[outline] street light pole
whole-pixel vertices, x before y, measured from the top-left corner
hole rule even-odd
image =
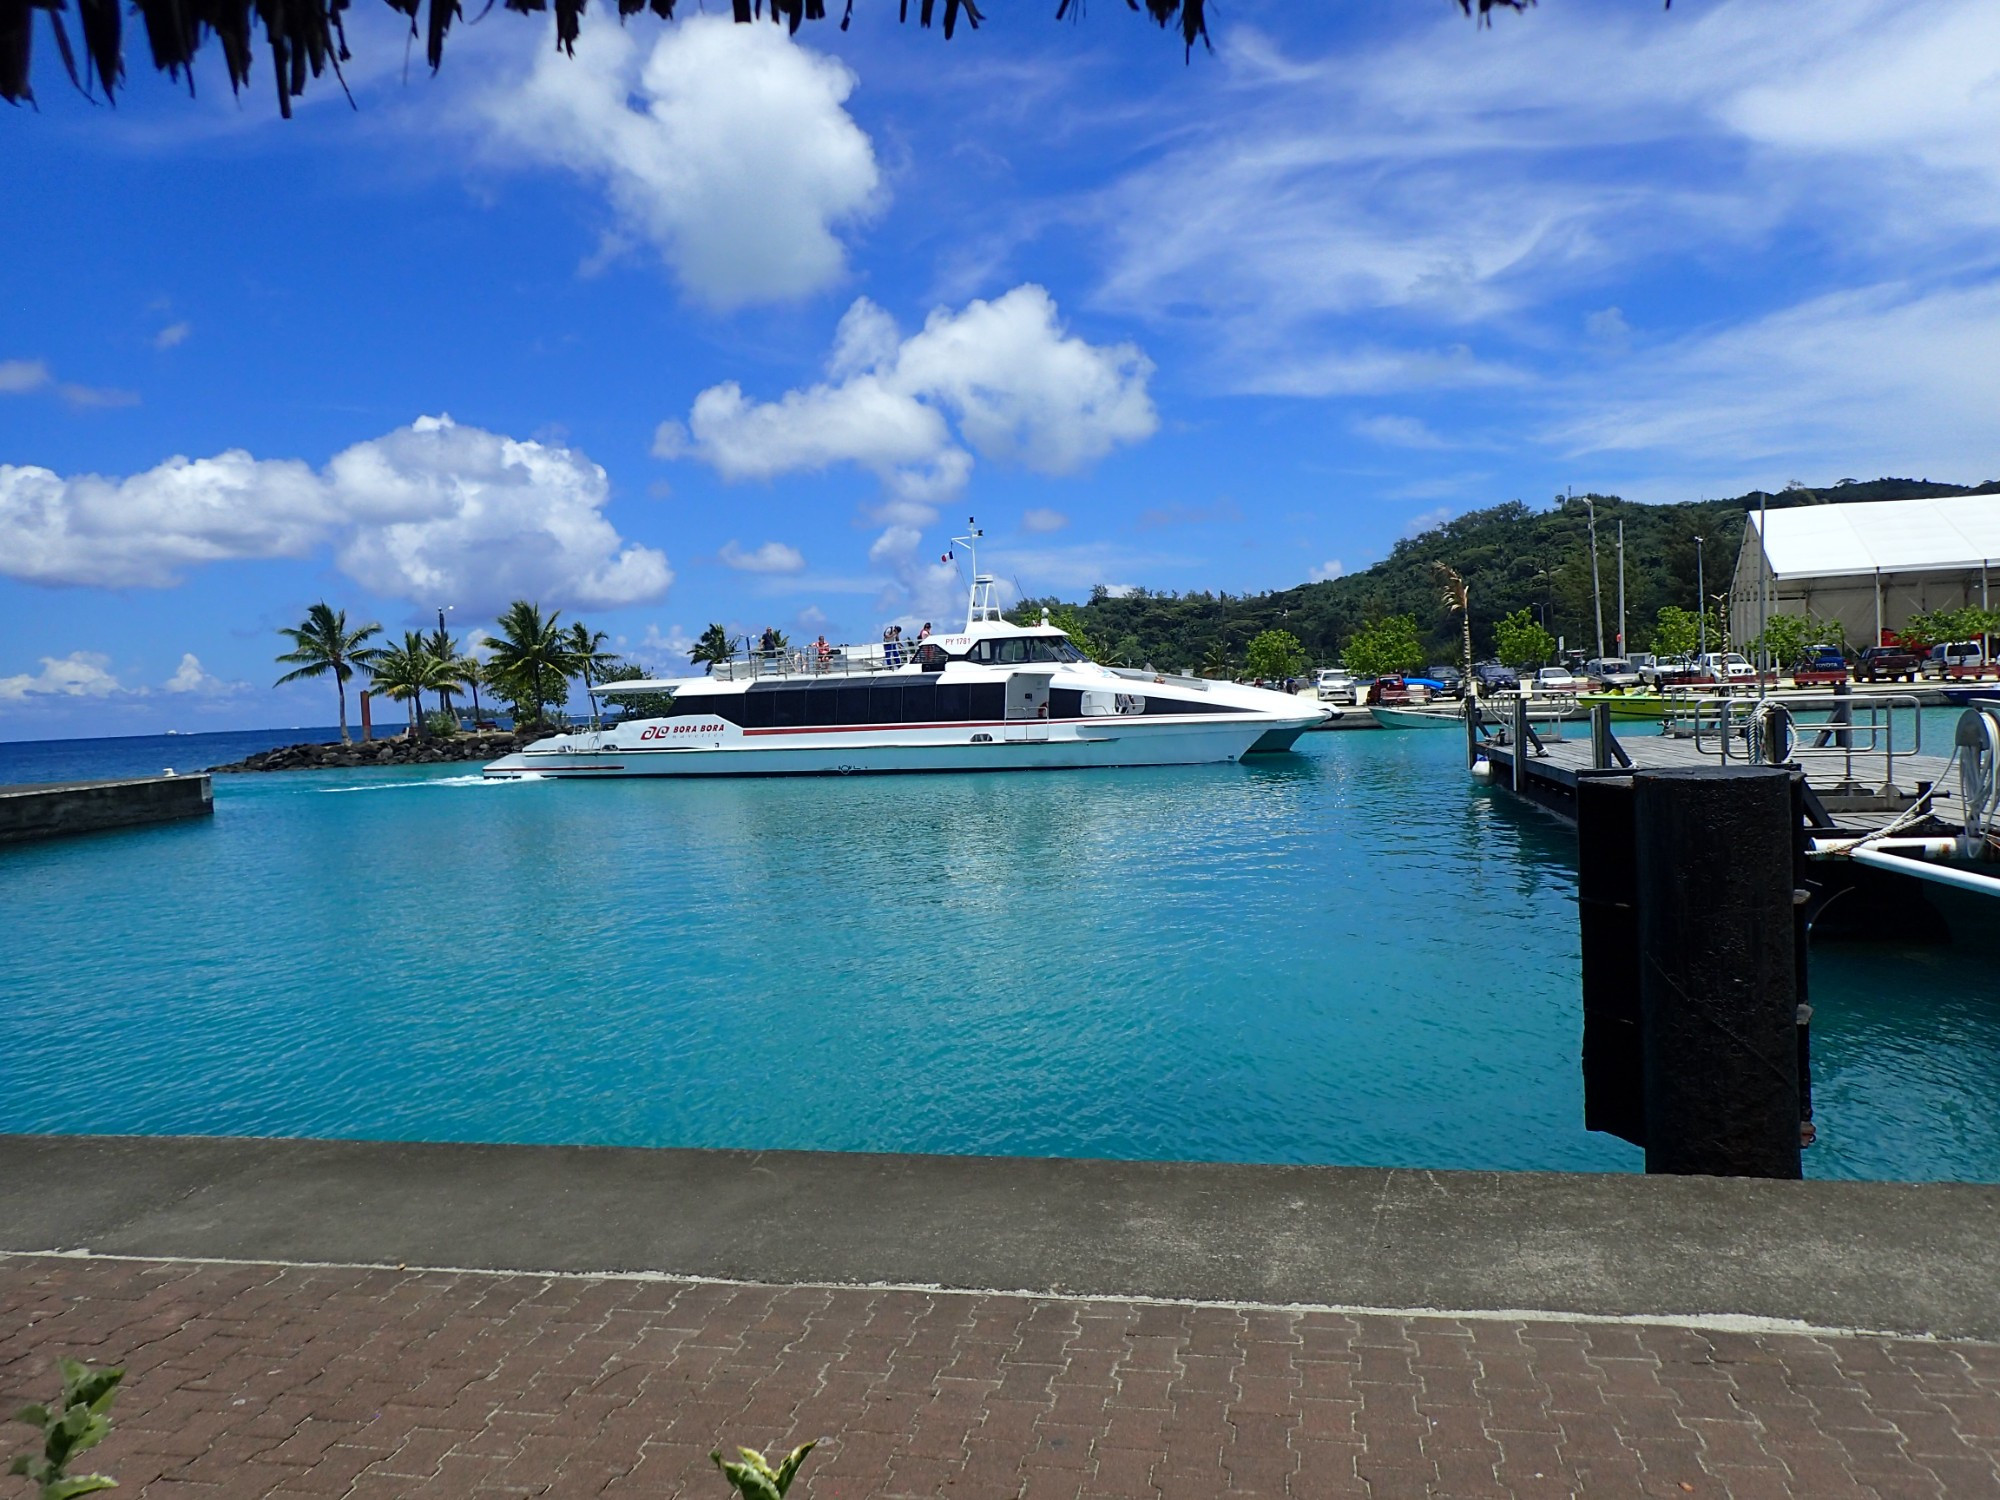
[[[1597,656],[1601,660],[1604,655],[1603,615],[1598,553],[1595,533],[1594,498],[1587,493],[1584,497],[1587,509],[1591,558]],[[1565,505],[1575,498],[1567,488],[1562,499]]]
[[[1705,578],[1703,570],[1703,538],[1697,534],[1694,539],[1697,550],[1697,605],[1698,627],[1698,655],[1706,655],[1706,605]]]
[[[1624,549],[1623,524],[1622,517],[1618,524],[1617,556],[1618,560],[1618,612],[1617,655],[1622,659],[1628,655],[1626,631],[1625,556]]]

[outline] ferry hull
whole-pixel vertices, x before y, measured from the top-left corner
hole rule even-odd
[[[1228,763],[1265,748],[1288,748],[1309,722],[1275,725],[1268,721],[1132,726],[1109,720],[1101,726],[998,724],[973,732],[991,737],[978,741],[965,731],[930,738],[811,734],[788,736],[792,743],[746,745],[737,737],[718,744],[655,749],[590,742],[594,736],[564,736],[562,749],[531,747],[486,765],[483,773],[496,779],[528,776],[585,779],[644,777],[819,775],[1107,768]]]

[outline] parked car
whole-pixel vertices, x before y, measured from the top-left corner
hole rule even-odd
[[[1519,685],[1519,675],[1515,669],[1493,661],[1478,663],[1474,668],[1474,678],[1480,692],[1491,693],[1516,690]]]
[[[1642,679],[1629,660],[1622,658],[1609,658],[1593,659],[1586,663],[1584,675],[1599,687],[1607,689],[1638,687]]]
[[[1573,674],[1567,667],[1549,666],[1537,670],[1534,686],[1535,692],[1550,694],[1573,694],[1582,690],[1586,685],[1584,681]]]
[[[1647,665],[1638,668],[1642,683],[1655,689],[1686,684],[1697,680],[1698,673],[1692,661],[1684,656],[1655,656]]]
[[[1842,649],[1833,645],[1821,644],[1809,647],[1793,672],[1793,679],[1796,686],[1835,685],[1849,681],[1847,665]]]
[[[1698,667],[1710,680],[1727,685],[1753,681],[1758,677],[1756,670],[1745,656],[1735,652],[1711,652],[1698,658]]]
[[[1440,685],[1438,691],[1441,696],[1462,697],[1464,689],[1463,674],[1458,667],[1446,664],[1438,664],[1428,668],[1424,676]]]
[[[1937,644],[1929,652],[1929,666],[1941,676],[1955,670],[1979,669],[1986,665],[1985,653],[1979,641],[1962,641]]]
[[[1864,648],[1857,657],[1854,668],[1856,679],[1865,681],[1902,680],[1913,683],[1917,680],[1921,667],[1920,659],[1912,652],[1900,646],[1873,646]]]
[[[1359,696],[1356,682],[1345,668],[1327,668],[1318,670],[1315,677],[1315,690],[1318,701],[1337,704],[1352,705],[1358,704]]]

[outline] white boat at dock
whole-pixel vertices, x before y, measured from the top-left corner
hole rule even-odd
[[[1328,719],[1330,710],[1294,695],[1195,677],[1107,667],[1088,660],[1061,630],[1047,623],[1021,626],[1002,619],[991,576],[977,573],[976,559],[964,629],[919,641],[757,653],[715,665],[708,676],[615,682],[596,689],[601,696],[641,695],[670,697],[667,714],[547,738],[485,766],[488,777],[556,776],[582,779],[646,776],[791,775],[1186,765],[1237,761],[1247,755],[1291,750],[1300,734]],[[956,543],[974,548],[977,533]]]

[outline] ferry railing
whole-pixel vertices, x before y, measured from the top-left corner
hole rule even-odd
[[[823,657],[815,647],[789,647],[775,651],[756,650],[711,664],[710,675],[722,681],[739,681],[783,677],[844,677],[879,674],[903,669],[915,662],[918,642],[901,642],[832,647]]]

